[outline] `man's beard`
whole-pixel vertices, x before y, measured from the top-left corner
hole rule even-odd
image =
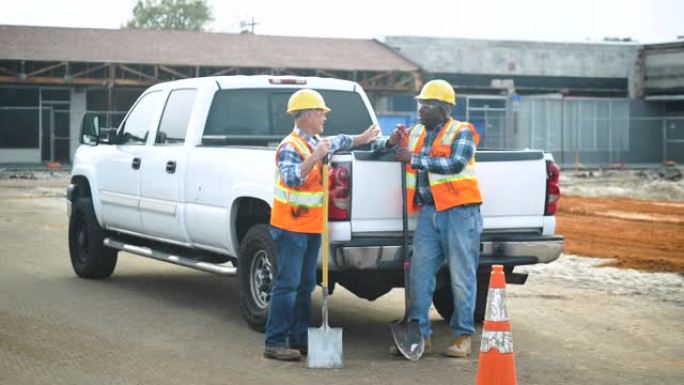
[[[424,125],[427,128],[433,128],[437,126],[441,123],[441,119],[437,118],[429,118],[423,119],[425,118],[419,118],[420,123]]]

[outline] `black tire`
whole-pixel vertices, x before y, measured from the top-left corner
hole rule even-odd
[[[447,273],[443,279],[447,280],[445,282],[438,286],[433,295],[433,304],[438,312],[445,320],[449,321],[453,313],[453,298],[450,286],[450,279]],[[478,274],[477,290],[474,314],[474,319],[475,323],[481,323],[484,319],[486,308],[487,297],[489,281],[489,275],[482,274]]]
[[[69,251],[72,268],[78,277],[90,279],[101,279],[108,278],[113,273],[117,260],[117,250],[104,246],[103,242],[107,234],[99,225],[93,207],[92,200],[88,198],[79,198],[73,206],[69,222]]]
[[[240,311],[250,328],[260,332],[264,332],[268,314],[268,307],[270,300],[270,294],[276,271],[276,265],[275,246],[267,224],[258,224],[251,227],[247,232],[240,245],[238,263],[238,271],[240,279]]]

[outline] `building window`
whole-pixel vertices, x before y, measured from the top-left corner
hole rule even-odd
[[[36,88],[8,88],[0,87],[0,107],[37,107],[39,103],[39,90]]]
[[[39,130],[40,124],[39,119],[40,115],[38,107],[0,107],[0,148],[11,149],[35,149],[39,148]]]
[[[0,148],[9,149],[38,149],[40,145],[39,140],[40,117],[39,100],[39,90],[36,88],[22,88],[0,87]]]
[[[520,104],[517,121],[517,147],[541,149],[552,151],[568,150],[573,151],[627,151],[629,146],[629,109],[628,100],[591,98],[581,99],[572,99],[524,97]]]

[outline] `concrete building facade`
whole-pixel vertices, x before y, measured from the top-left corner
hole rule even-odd
[[[426,79],[441,78],[449,81],[457,91],[459,102],[454,111],[454,117],[472,121],[483,136],[484,147],[521,149],[526,148],[540,148],[554,153],[556,159],[565,165],[578,163],[592,165],[660,163],[665,160],[684,161],[684,153],[680,139],[684,137],[682,102],[684,98],[684,42],[644,45],[630,42],[580,43],[558,43],[398,37],[386,37],[385,43],[423,68]],[[402,105],[404,101],[387,100],[387,106]]]

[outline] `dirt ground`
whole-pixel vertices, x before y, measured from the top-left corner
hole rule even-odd
[[[416,363],[388,358],[386,351],[392,338],[387,324],[403,316],[403,290],[397,289],[373,302],[361,300],[338,286],[330,300],[331,326],[344,329],[344,370],[309,370],[304,363],[282,363],[263,358],[263,334],[250,330],[240,316],[238,281],[121,253],[115,273],[108,280],[79,280],[71,270],[66,242],[67,222],[63,198],[68,176],[48,177],[40,174],[30,179],[0,180],[0,350],[0,385],[107,384],[134,385],[147,384],[301,384],[473,384],[477,368],[481,329],[475,333],[472,358],[463,360],[448,359],[439,355],[426,356]],[[530,385],[601,384],[639,385],[644,384],[680,384],[684,373],[684,276],[670,273],[654,273],[595,266],[596,259],[564,255],[552,264],[528,266],[529,279],[525,285],[508,285],[506,306],[511,314],[518,383]],[[451,342],[451,330],[433,309],[429,312],[434,328],[433,343],[440,352]],[[320,295],[315,291],[313,325],[320,325]]]
[[[647,271],[673,272],[684,274],[684,201],[643,200],[619,198],[568,196],[564,195],[561,200],[557,217],[557,232],[565,237],[564,252],[577,255],[616,259],[608,265],[626,268],[634,268]]]

